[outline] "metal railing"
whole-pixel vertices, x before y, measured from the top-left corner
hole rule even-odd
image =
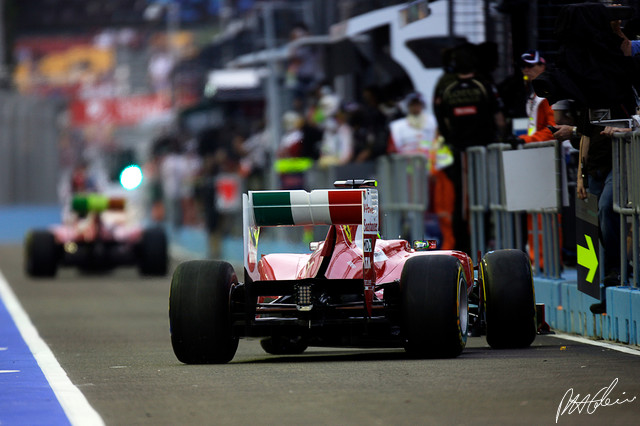
[[[491,249],[518,248],[524,248],[524,243],[521,225],[521,213],[508,211],[507,206],[503,168],[502,152],[511,150],[511,144],[496,143],[483,147],[472,147],[467,149],[468,179],[470,220],[472,257],[476,257],[478,252],[483,253]],[[485,229],[486,225],[485,214],[491,214],[492,230]],[[491,245],[486,245],[490,239]]]
[[[487,242],[490,238],[493,244],[489,249],[517,248],[524,249],[525,245],[521,223],[523,212],[509,211],[507,205],[504,176],[503,152],[511,149],[511,145],[496,143],[485,147],[471,147],[466,150],[468,170],[467,179],[468,185],[472,257],[476,257],[478,252],[483,253],[488,249]],[[525,149],[543,148],[551,146],[555,148],[555,163],[557,202],[557,207],[526,211],[533,217],[532,235],[533,266],[535,274],[555,278],[560,278],[561,266],[558,221],[559,210],[561,203],[561,160],[559,143],[552,141],[526,144]],[[493,233],[486,229],[485,214],[491,214]],[[540,238],[542,242],[542,256],[540,256]],[[538,226],[539,217],[542,227]],[[541,266],[545,258],[545,267]]]
[[[521,213],[511,212],[507,210],[506,194],[503,173],[503,163],[502,152],[511,150],[511,145],[500,143],[490,144],[487,148],[487,164],[489,191],[489,209],[491,213],[494,227],[494,239],[495,249],[524,247],[524,243],[521,224]]]
[[[383,231],[387,238],[405,237],[410,236],[406,239],[422,239],[424,235],[425,221],[424,217],[428,204],[428,159],[424,156],[415,155],[411,156],[396,154],[379,157],[376,166],[376,176],[378,176],[380,188],[380,208],[383,213],[382,224]]]
[[[638,275],[640,264],[639,252],[640,246],[639,240],[640,216],[640,131],[629,133],[614,133],[612,148],[613,162],[612,174],[613,180],[613,210],[620,215],[620,260],[621,282],[631,284],[636,288],[640,287],[640,281]],[[631,253],[627,253],[627,241],[629,228],[631,232],[632,247]],[[628,272],[629,254],[633,271],[632,281],[629,280]]]
[[[487,168],[487,148],[480,146],[475,147],[471,147],[466,150],[467,168],[467,177],[468,199],[470,230],[471,254],[475,261],[478,262],[477,256],[479,251],[481,253],[486,253],[486,242],[485,215],[488,209],[489,191],[490,187],[488,183]]]

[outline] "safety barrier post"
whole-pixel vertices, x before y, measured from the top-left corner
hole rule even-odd
[[[383,235],[387,238],[397,237],[401,231],[399,224],[400,220],[398,211],[393,209],[393,205],[394,201],[392,193],[393,189],[391,167],[391,160],[384,155],[378,159],[377,165],[379,196],[381,215],[380,219]]]
[[[468,199],[470,220],[471,254],[477,263],[480,259],[476,259],[478,252],[485,253],[486,249],[486,244],[484,220],[484,216],[488,206],[487,159],[487,148],[480,146],[471,147],[466,149],[467,165],[467,177]]]
[[[534,275],[539,276],[541,273],[541,264],[539,242],[539,237],[543,231],[538,230],[539,218],[539,214],[536,212],[531,212],[532,222],[532,230],[533,252],[533,257]]]
[[[516,213],[507,212],[506,199],[506,193],[503,178],[503,166],[502,151],[511,150],[511,144],[495,143],[487,146],[488,195],[489,197],[489,209],[492,213],[494,222],[495,244],[495,249],[512,248],[517,248],[523,246],[519,226],[514,229],[515,223],[519,217]]]
[[[640,177],[640,130],[632,133],[615,133],[613,137],[612,149],[613,163],[612,173],[613,197],[613,210],[620,215],[620,266],[621,280],[623,284],[629,283],[628,269],[627,244],[628,226],[627,219],[631,221],[632,245],[631,261],[633,269],[633,287],[639,287],[638,272],[639,263],[638,250],[640,206],[640,191],[639,187]]]
[[[632,150],[631,178],[630,182],[633,182],[631,189],[633,192],[633,199],[635,206],[634,212],[632,216],[632,256],[633,278],[633,285],[636,289],[640,287],[640,281],[639,277],[640,269],[640,198],[640,137],[637,132],[632,139]],[[626,237],[622,240],[626,242]]]
[[[424,235],[424,214],[427,208],[428,192],[428,180],[427,157],[419,155],[409,155],[393,154],[380,157],[376,165],[376,173],[378,177],[380,188],[380,208],[383,214],[382,222],[384,235],[388,238],[407,237],[405,234],[409,233],[408,239],[422,239]]]

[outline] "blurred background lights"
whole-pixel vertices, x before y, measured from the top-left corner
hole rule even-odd
[[[120,175],[120,182],[123,187],[128,190],[132,190],[136,188],[141,184],[143,177],[142,171],[139,166],[135,165],[130,165],[123,170]]]

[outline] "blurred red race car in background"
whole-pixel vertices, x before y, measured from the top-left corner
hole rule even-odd
[[[48,229],[33,230],[28,233],[25,240],[25,270],[28,275],[34,277],[54,277],[59,266],[75,266],[84,271],[97,272],[107,271],[119,266],[137,266],[141,275],[161,276],[166,275],[168,263],[167,240],[164,230],[158,227],[144,229],[141,225],[131,223],[126,214],[126,198],[112,197],[93,193],[74,195],[71,201],[71,213],[65,215],[64,223],[52,226]]]

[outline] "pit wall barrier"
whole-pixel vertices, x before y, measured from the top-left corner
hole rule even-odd
[[[532,227],[528,231],[531,235],[530,240],[533,246],[528,251],[533,254],[532,265],[536,276],[559,279],[561,270],[561,255],[558,224],[560,211],[562,204],[562,176],[564,171],[562,166],[560,144],[556,141],[525,144],[523,148],[529,150],[552,148],[554,153],[552,168],[554,180],[553,204],[540,209],[535,205],[525,210],[518,211],[510,210],[507,200],[503,154],[512,150],[511,145],[499,143],[483,146],[469,147],[465,152],[467,161],[467,179],[472,256],[477,263],[477,252],[484,253],[488,250],[510,248],[526,249],[527,239],[524,234],[522,225],[530,214]],[[485,228],[487,214],[491,217],[493,232]],[[488,241],[492,241],[492,247],[487,246]],[[545,258],[546,267],[542,266]]]
[[[485,252],[487,237],[483,215],[490,214],[492,218],[494,243],[494,248],[525,248],[526,243],[523,237],[521,222],[526,214],[533,214],[533,265],[536,302],[545,304],[545,319],[553,329],[597,339],[601,339],[636,345],[640,344],[640,292],[637,273],[630,276],[624,266],[628,259],[623,257],[621,264],[623,286],[606,288],[607,314],[592,314],[589,306],[600,301],[579,291],[577,287],[577,270],[562,266],[559,238],[558,216],[562,202],[562,187],[571,184],[563,180],[563,157],[560,144],[555,141],[525,144],[524,149],[554,147],[556,152],[554,169],[556,184],[557,207],[516,212],[507,209],[502,158],[502,152],[513,149],[510,145],[494,144],[484,147],[472,147],[467,150],[469,200],[473,251]],[[620,214],[621,228],[621,253],[627,253],[632,272],[640,270],[639,262],[640,172],[640,132],[616,134],[613,140],[613,164],[614,210]],[[631,240],[631,250],[627,246],[627,237]],[[538,240],[542,240],[542,248],[538,247]],[[547,267],[542,264],[541,253]],[[541,218],[539,228],[537,216]]]
[[[545,318],[550,327],[554,330],[581,335],[590,338],[601,339],[640,346],[640,289],[633,287],[610,287],[606,289],[607,314],[592,314],[589,308],[591,304],[599,301],[577,290],[577,277],[571,277],[575,272],[567,274],[565,279],[551,279],[540,277],[534,277],[536,303],[545,303]]]

